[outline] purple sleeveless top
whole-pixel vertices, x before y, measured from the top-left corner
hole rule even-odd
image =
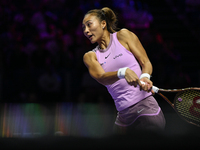
[[[92,50],[96,53],[97,59],[98,61],[104,70],[105,72],[109,72],[118,71],[118,69],[125,67],[128,67],[134,71],[137,75],[139,78],[142,73],[140,66],[136,59],[134,55],[124,47],[120,43],[117,38],[117,32],[110,34],[110,42],[107,48],[103,50],[99,49],[99,46]],[[111,95],[115,103],[116,109],[119,111],[123,110],[137,103],[147,97],[151,95],[152,94],[144,91],[140,91],[140,90],[139,86],[135,87],[134,86],[130,86],[125,79],[121,79],[110,85],[106,85],[108,91]]]

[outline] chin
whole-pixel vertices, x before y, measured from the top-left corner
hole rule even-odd
[[[95,41],[89,41],[93,44],[97,42]]]

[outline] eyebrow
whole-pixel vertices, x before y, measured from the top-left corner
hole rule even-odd
[[[85,24],[90,21],[91,21],[93,20],[89,20],[85,22]],[[83,23],[82,25],[84,25]]]

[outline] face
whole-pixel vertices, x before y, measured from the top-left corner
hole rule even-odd
[[[95,15],[89,14],[88,15],[87,14],[83,20],[82,26],[84,34],[91,42],[91,43],[95,43],[99,41],[100,41],[101,37],[102,39],[103,33],[103,29],[105,26],[103,21],[102,20],[101,24],[99,20]]]

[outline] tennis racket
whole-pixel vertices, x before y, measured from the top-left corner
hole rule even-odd
[[[168,102],[177,113],[180,117],[189,123],[197,126],[200,127],[200,88],[194,87],[185,88],[181,89],[162,89],[155,86],[152,86],[152,93],[156,93],[162,97],[162,98]],[[174,99],[173,103],[165,96],[161,93],[165,93],[163,92],[177,92],[177,93]],[[142,81],[139,81],[143,84],[146,84]]]

